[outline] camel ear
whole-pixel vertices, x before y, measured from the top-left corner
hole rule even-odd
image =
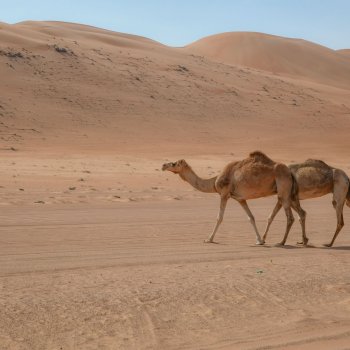
[[[183,159],[182,159],[178,161],[178,165],[183,166],[187,164],[185,160]]]

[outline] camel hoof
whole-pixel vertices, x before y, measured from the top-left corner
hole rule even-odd
[[[297,242],[297,245],[300,245],[307,246],[308,244],[309,239],[307,238],[302,242]]]
[[[258,241],[257,240],[256,245],[264,245],[265,243],[265,241],[263,240],[262,241]]]
[[[214,243],[213,240],[206,239],[205,241],[204,239],[204,243]]]
[[[333,246],[331,245],[333,244],[327,243],[329,244],[323,244],[323,246],[328,248]]]
[[[275,247],[282,247],[286,244],[283,242],[282,242],[275,244]]]

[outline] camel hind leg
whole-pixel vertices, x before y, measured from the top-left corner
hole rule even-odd
[[[336,230],[330,243],[326,244],[323,245],[326,247],[332,247],[336,238],[343,227],[344,225],[343,213],[343,209],[344,203],[341,204],[335,203],[335,206],[337,218],[337,225]]]
[[[333,172],[333,180],[334,184],[333,193],[333,199],[332,204],[336,211],[337,222],[337,226],[331,242],[327,244],[323,245],[327,247],[332,247],[333,244],[344,225],[343,210],[349,188],[349,182],[348,178],[344,172],[336,168]]]
[[[298,244],[302,244],[302,245],[306,246],[309,240],[306,235],[305,223],[306,221],[306,212],[301,208],[300,203],[298,198],[294,198],[291,203],[292,207],[297,213],[299,217],[299,221],[301,225],[302,231],[302,242],[298,242]]]
[[[270,226],[272,223],[275,217],[281,208],[282,206],[281,200],[280,202],[279,198],[275,206],[275,207],[268,218],[267,224],[265,230],[263,237],[263,242],[265,243]]]
[[[275,165],[275,173],[277,192],[278,197],[285,211],[287,219],[287,224],[285,233],[283,238],[279,245],[284,245],[288,237],[288,235],[294,221],[294,218],[291,209],[294,205],[299,215],[304,221],[305,219],[305,212],[301,209],[297,195],[297,185],[291,173],[289,168],[285,165],[280,163]],[[306,237],[305,230],[305,222],[302,226],[303,232],[303,237]]]
[[[299,217],[299,221],[301,225],[302,229],[303,237],[303,242],[299,243],[306,245],[308,241],[308,238],[306,237],[305,230],[305,225],[306,213],[301,207],[299,202],[300,201],[295,199],[291,202],[291,206],[297,213]],[[275,217],[281,208],[282,206],[281,200],[278,200],[278,201],[275,206],[275,207],[269,217],[268,220],[264,235],[263,236],[263,240],[265,243],[270,226],[272,223]]]
[[[286,229],[285,234],[282,241],[276,245],[280,246],[284,246],[288,237],[289,233],[294,221],[294,219],[291,208],[289,207],[284,207],[287,219],[287,225]]]

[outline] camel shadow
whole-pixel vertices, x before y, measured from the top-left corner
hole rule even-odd
[[[347,251],[349,250],[350,252],[350,246],[337,246],[335,247],[320,247],[321,249],[334,250],[342,250]]]
[[[301,244],[297,243],[294,245],[289,244],[281,245],[277,243],[278,244],[273,244],[273,243],[269,245],[266,244],[258,246],[258,247],[269,248],[273,248],[290,249],[297,249],[314,248],[320,248],[310,244],[309,244],[305,246]]]
[[[310,244],[306,245],[308,246],[298,245],[283,245],[285,246],[277,245],[267,245],[259,246],[257,247],[266,248],[272,248],[291,249],[305,249],[309,248],[313,249],[330,250],[339,250],[350,251],[350,246],[339,246],[333,247],[317,246]]]
[[[298,248],[297,246],[293,246],[289,245],[280,246],[272,244],[271,245],[265,244],[263,245],[250,245],[250,247],[255,247],[259,249],[259,248],[262,249],[266,249],[279,248],[290,249],[294,249]]]

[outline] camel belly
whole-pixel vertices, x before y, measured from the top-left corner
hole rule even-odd
[[[248,179],[247,178],[234,183],[232,190],[231,196],[236,199],[246,199],[244,200],[255,199],[265,197],[273,195],[277,193],[276,188],[275,180],[268,176],[260,176],[255,177],[257,178],[252,177]]]
[[[300,188],[299,186],[299,199],[301,200],[315,198],[323,196],[331,192],[332,192],[332,186],[324,186],[324,187]]]
[[[239,200],[242,199],[247,200],[260,198],[267,197],[273,195],[277,193],[273,188],[270,188],[266,190],[253,191],[251,190],[242,189],[244,190],[239,190],[239,189],[235,191],[231,194],[231,197]]]
[[[318,172],[312,168],[305,168],[298,171],[294,174],[296,178],[298,185],[299,195],[299,199],[317,198],[325,195],[333,191],[333,178],[331,172]]]

